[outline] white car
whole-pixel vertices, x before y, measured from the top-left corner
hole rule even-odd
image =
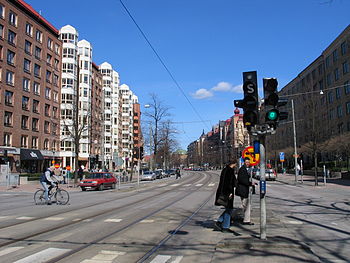
[[[156,179],[156,174],[154,172],[150,171],[144,171],[142,175],[140,175],[140,180],[147,181],[152,181]]]

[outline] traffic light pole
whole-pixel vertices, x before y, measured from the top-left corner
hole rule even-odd
[[[265,153],[265,139],[266,135],[261,135],[259,136],[260,146],[260,239],[266,240],[266,188],[266,184],[265,165],[265,158],[266,160]]]

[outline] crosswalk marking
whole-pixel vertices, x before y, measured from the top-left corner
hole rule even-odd
[[[178,263],[182,260],[183,256],[177,256],[173,257],[175,256],[165,255],[158,255],[150,262],[153,263]]]
[[[191,184],[185,184],[187,185],[183,185],[186,187],[191,186]]]
[[[215,183],[210,183],[208,186],[210,187],[215,185]]]
[[[18,220],[28,220],[33,219],[36,217],[23,216],[21,217],[15,218]]]
[[[106,250],[101,250],[98,254],[90,259],[87,259],[81,262],[82,263],[97,263],[95,262],[102,263],[111,263],[114,259],[120,255],[124,255],[127,253],[123,252]]]
[[[3,249],[5,250],[0,251],[0,256],[2,256],[16,251],[23,248],[24,247],[10,247],[8,248]]]
[[[86,219],[82,220],[82,222],[91,222],[93,220],[91,219]]]
[[[170,185],[173,187],[180,185],[181,184],[172,184],[174,185]]]
[[[142,223],[151,223],[155,221],[151,219],[146,219],[139,222]]]
[[[204,184],[198,184],[195,186],[202,186]]]
[[[34,263],[32,262],[39,263],[43,263],[49,261],[49,260],[54,258],[67,252],[71,250],[70,249],[52,248],[48,248],[44,250],[29,256],[14,262],[15,263]]]
[[[49,218],[45,218],[44,220],[51,221],[59,221],[65,219],[61,217],[47,217]]]
[[[121,219],[115,219],[112,218],[104,220],[104,222],[120,222],[123,220]]]
[[[77,218],[75,219],[71,220],[74,222],[82,220],[81,218]]]

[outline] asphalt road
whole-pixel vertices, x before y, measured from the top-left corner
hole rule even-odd
[[[24,192],[12,193],[0,192],[0,261],[21,263],[38,262],[94,263],[131,262],[151,262],[155,263],[170,262],[230,262],[234,259],[242,262],[350,262],[350,227],[349,223],[350,207],[349,186],[331,185],[315,187],[306,181],[295,186],[291,177],[284,177],[279,181],[267,183],[267,196],[268,224],[279,221],[275,227],[267,226],[268,241],[274,240],[271,236],[285,237],[302,242],[310,248],[313,260],[303,260],[304,255],[287,248],[284,255],[273,261],[280,249],[274,242],[260,251],[256,250],[257,256],[253,258],[252,249],[242,246],[239,252],[235,247],[240,240],[258,235],[259,195],[253,195],[253,220],[256,226],[244,228],[236,224],[231,227],[238,235],[225,234],[212,230],[212,224],[221,212],[220,208],[213,206],[213,199],[217,186],[219,172],[191,172],[184,173],[182,178],[177,180],[173,177],[151,182],[141,182],[139,189],[136,184],[124,184],[120,189],[102,191],[70,192],[71,202],[67,205],[38,206],[33,203],[33,193]],[[227,251],[218,249],[218,243],[237,242]],[[235,207],[239,207],[239,199],[235,198]]]

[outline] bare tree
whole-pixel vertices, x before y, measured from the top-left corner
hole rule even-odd
[[[151,137],[152,143],[152,147],[151,152],[153,149],[154,156],[157,158],[158,149],[160,144],[162,140],[159,135],[160,133],[161,123],[165,118],[170,116],[169,110],[170,108],[163,103],[157,96],[156,94],[152,93],[150,95],[151,102],[147,104],[149,105],[149,110],[148,110],[143,114],[149,119],[148,121],[150,125],[150,129],[152,132]]]
[[[170,159],[171,153],[175,151],[178,147],[178,143],[175,137],[176,133],[177,133],[170,120],[166,120],[165,122],[161,122],[159,134],[159,150],[163,158],[164,168],[167,167]]]

